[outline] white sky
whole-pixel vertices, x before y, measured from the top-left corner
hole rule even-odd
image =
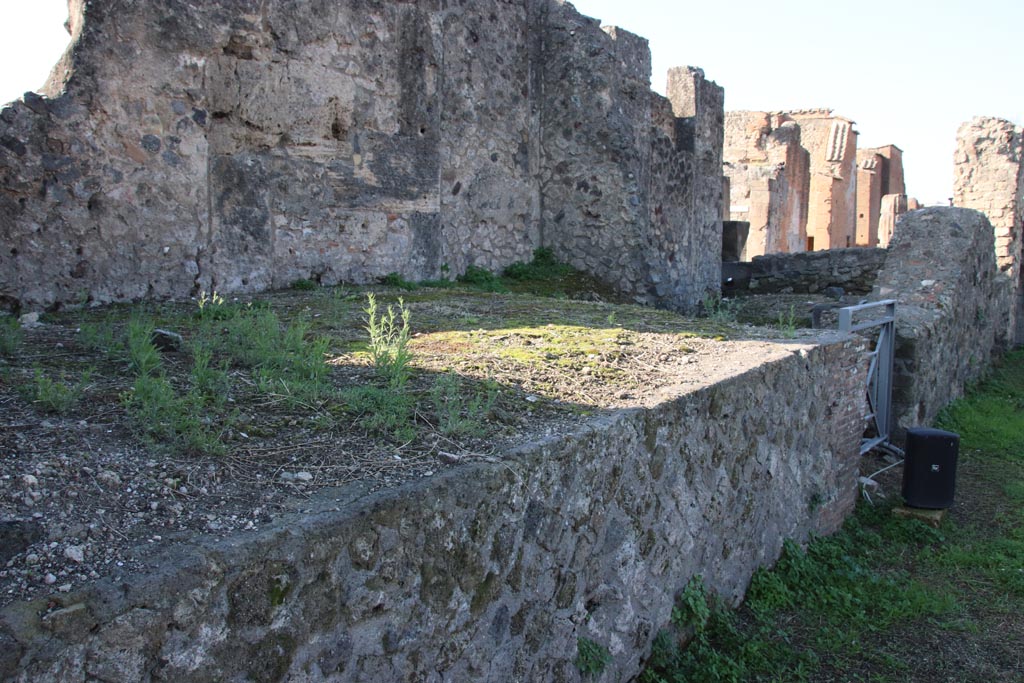
[[[1024,124],[1024,39],[1024,1],[1020,0],[864,0],[851,4],[820,0],[700,0],[685,3],[660,0],[579,0],[574,3],[580,11],[649,38],[653,56],[653,87],[663,93],[667,68],[689,64],[703,68],[707,76],[725,88],[726,110],[772,110],[827,107],[857,122],[860,148],[892,143],[903,149],[908,192],[926,203],[944,203],[951,193],[952,161],[958,124],[978,115],[998,116]],[[62,24],[67,17],[66,0],[0,0],[0,102],[7,102],[41,86],[69,40]]]

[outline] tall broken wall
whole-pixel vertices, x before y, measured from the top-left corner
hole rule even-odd
[[[882,156],[873,150],[858,150],[857,155],[858,166],[857,173],[857,202],[856,245],[872,247],[878,246],[879,221],[881,209],[885,160]]]
[[[640,300],[683,309],[695,306],[707,288],[717,288],[720,223],[707,219],[721,209],[720,169],[705,183],[699,151],[666,100],[647,89],[650,56],[645,40],[618,30],[607,31],[558,0],[489,1],[453,6],[440,2],[206,0],[192,3],[72,2],[72,43],[45,97],[30,95],[0,113],[0,301],[21,306],[187,296],[200,290],[255,291],[300,279],[365,282],[393,271],[416,280],[461,272],[470,264],[496,270],[544,246]],[[721,90],[694,72],[701,93],[692,119],[721,119]]]
[[[547,4],[543,78],[542,145],[545,152],[541,171],[542,239],[561,259],[605,279],[644,304],[674,301],[691,308],[709,290],[717,290],[720,279],[721,222],[721,162],[723,90],[707,80],[699,69],[674,69],[669,76],[669,100],[650,91],[650,51],[646,40],[616,28],[602,30],[596,22],[575,12],[570,5]]]
[[[1024,235],[1024,131],[1007,120],[979,117],[961,125],[957,135],[957,148],[954,160],[954,205],[961,207],[976,209],[987,216],[995,232],[995,253],[1007,302],[1005,316],[999,323],[999,340],[1002,345],[1024,344],[1024,272],[1021,268],[1022,242]]]
[[[749,260],[755,256],[771,253],[802,251],[806,245],[807,205],[810,179],[809,155],[801,145],[800,126],[792,121],[785,121],[781,115],[764,112],[737,111],[726,113],[725,135],[723,151],[725,173],[730,181],[730,220],[750,222],[750,232],[742,260]]]
[[[1002,287],[995,257],[992,226],[983,214],[974,210],[945,207],[932,207],[908,213],[900,218],[873,291],[874,299],[896,299],[896,351],[893,392],[893,415],[899,431],[915,426],[931,424],[942,408],[962,394],[966,385],[978,379],[989,365],[1008,302],[1000,293]]]

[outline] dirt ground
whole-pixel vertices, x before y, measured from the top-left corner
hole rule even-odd
[[[156,440],[125,409],[134,381],[122,342],[130,318],[141,315],[181,337],[180,344],[160,352],[161,371],[184,392],[193,360],[188,348],[198,329],[196,301],[102,308],[47,314],[20,329],[13,350],[0,356],[0,604],[68,591],[98,577],[123,578],[142,570],[150,550],[198,534],[226,535],[267,525],[281,512],[299,510],[315,491],[359,480],[376,489],[431,475],[462,460],[499,458],[514,445],[572,428],[600,411],[653,405],[669,397],[729,376],[738,358],[758,357],[781,344],[795,350],[816,340],[817,333],[792,324],[763,327],[739,324],[724,317],[696,319],[630,305],[459,290],[377,288],[382,307],[403,297],[411,318],[412,377],[405,391],[413,398],[411,439],[366,428],[364,419],[337,396],[347,388],[381,384],[367,355],[366,289],[291,291],[260,295],[257,305],[269,306],[284,322],[305,320],[308,337],[326,337],[329,390],[322,401],[304,403],[259,387],[255,369],[230,364],[225,408],[202,418],[224,449],[216,454],[193,452]],[[486,405],[465,432],[445,431],[434,392],[439,377],[454,373],[459,393],[444,400]],[[57,410],[39,397],[48,382],[66,387],[73,397]]]

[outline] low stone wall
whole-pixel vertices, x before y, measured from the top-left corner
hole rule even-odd
[[[885,259],[886,250],[877,248],[844,248],[820,251],[772,254],[754,257],[750,264],[749,292],[761,294],[780,293],[819,293],[830,287],[840,287],[848,293],[867,293],[871,291],[875,278]]]
[[[590,419],[573,433],[523,447],[500,462],[469,464],[402,487],[368,495],[359,488],[329,491],[309,509],[260,532],[172,549],[152,559],[152,574],[5,608],[0,621],[0,679],[7,681],[310,681],[579,681],[582,677],[573,663],[580,637],[607,647],[613,658],[604,674],[587,680],[624,681],[637,674],[659,628],[669,620],[675,595],[695,573],[703,575],[709,587],[735,602],[741,597],[755,568],[776,560],[784,539],[834,531],[855,503],[864,375],[862,342],[833,335],[812,343],[766,344],[763,357],[737,364],[730,379],[695,390],[675,389],[676,397],[651,409],[614,410]]]
[[[876,299],[897,299],[897,341],[893,400],[897,434],[908,428],[931,423],[943,407],[963,394],[964,386],[979,378],[989,365],[996,342],[1010,311],[1010,283],[1006,274],[996,268],[994,230],[985,215],[970,209],[935,207],[908,213],[899,220],[872,297]]]

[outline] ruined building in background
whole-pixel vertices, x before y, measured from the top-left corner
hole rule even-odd
[[[1024,289],[1020,264],[1022,256],[1022,230],[1024,226],[1024,130],[1009,121],[986,117],[979,117],[962,125],[958,131],[954,167],[954,206],[977,209],[987,216],[995,231],[996,260],[1002,274],[1002,295],[1009,299],[1002,309],[1008,311],[1008,318],[997,325],[998,342],[1004,346],[1024,343]]]
[[[862,246],[885,246],[890,240],[896,217],[908,210],[901,151],[895,144],[857,151],[853,122],[822,108],[789,112],[727,112],[723,150],[724,170],[730,184],[730,222],[749,225],[749,235],[740,257],[746,260],[762,254]]]
[[[835,115],[828,108],[787,112],[787,117],[799,124],[801,131],[801,143],[808,152],[810,161],[810,177],[807,227],[808,249],[827,249],[853,246],[855,242],[856,167],[857,132],[853,128],[853,121]]]
[[[725,174],[729,181],[729,220],[750,223],[744,250],[738,256],[743,260],[749,260],[752,256],[780,252],[801,251],[806,248],[807,206],[810,176],[809,154],[801,145],[801,131],[799,125],[778,113],[739,111],[726,113],[723,153]]]
[[[29,94],[0,113],[0,302],[19,306],[188,296],[199,291],[252,292],[306,278],[324,283],[367,282],[393,271],[413,280],[463,272],[470,264],[494,270],[530,257],[541,245],[641,301],[685,310],[694,307],[720,280],[722,90],[693,68],[673,72],[669,100],[649,90],[650,54],[646,39],[600,25],[559,0],[484,1],[451,7],[428,3],[303,3],[214,0],[167,4],[112,0],[102,3],[72,3],[72,43],[42,97]]]
[[[857,212],[855,245],[860,246],[887,246],[891,238],[896,217],[909,209],[903,173],[902,151],[894,145],[887,145],[882,147],[857,150]]]

